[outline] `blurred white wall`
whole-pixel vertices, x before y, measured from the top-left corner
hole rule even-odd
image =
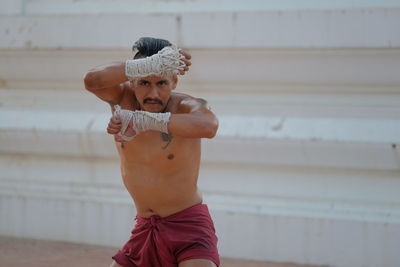
[[[124,243],[133,225],[134,208],[121,182],[117,157],[111,137],[104,132],[110,115],[109,108],[83,89],[82,76],[92,66],[131,57],[130,47],[140,36],[154,36],[168,39],[191,52],[193,65],[189,73],[183,77],[177,90],[208,99],[220,119],[220,128],[217,138],[203,141],[203,157],[200,186],[215,218],[221,256],[264,260],[327,265],[338,267],[396,267],[400,265],[400,154],[400,1],[291,1],[161,0],[145,1],[1,0],[0,7],[0,234],[119,246]]]

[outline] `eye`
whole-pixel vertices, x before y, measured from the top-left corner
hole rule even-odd
[[[149,82],[145,80],[140,80],[139,83],[140,86],[145,86],[149,85]]]
[[[157,82],[158,87],[159,86],[162,86],[167,85],[167,81],[161,81]]]

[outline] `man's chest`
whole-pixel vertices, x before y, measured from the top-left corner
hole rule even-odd
[[[180,164],[192,159],[195,155],[200,154],[200,139],[191,139],[178,137],[154,131],[148,131],[137,136],[131,141],[120,144],[118,149],[122,159],[127,162],[136,163],[147,164],[151,165],[156,164],[162,165],[167,164],[171,166],[176,164]]]

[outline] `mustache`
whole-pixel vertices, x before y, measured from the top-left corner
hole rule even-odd
[[[155,98],[145,98],[144,100],[144,104],[146,104],[150,102],[154,103],[155,102],[158,104],[163,105],[163,103],[161,99]]]

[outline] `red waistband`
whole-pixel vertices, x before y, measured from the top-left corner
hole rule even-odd
[[[203,214],[205,211],[208,215],[208,206],[205,204],[200,203],[195,205],[168,216],[164,217],[162,217],[158,215],[153,215],[147,218],[137,215],[136,217],[136,221],[146,223],[151,222],[152,224],[158,221],[169,220],[181,217],[185,217],[191,214]]]

